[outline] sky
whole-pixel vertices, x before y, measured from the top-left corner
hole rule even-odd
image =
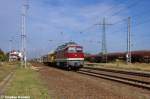
[[[102,30],[102,26],[103,20],[105,17],[106,24],[111,24],[106,26],[106,42],[108,52],[121,52],[126,51],[127,19],[129,17],[131,17],[131,32],[132,50],[150,50],[150,32],[149,28],[150,24],[150,0],[29,0],[29,8],[27,14],[26,26],[27,32],[26,31],[27,37],[27,52],[29,58],[37,57],[48,53],[56,49],[57,46],[62,44],[66,42],[72,41],[76,42],[84,48],[84,52],[95,54],[101,52]],[[0,0],[0,48],[6,52],[10,50],[10,44],[9,40],[13,39],[12,46],[13,49],[20,49],[21,45],[21,41],[20,37],[21,33],[21,15],[23,0]]]

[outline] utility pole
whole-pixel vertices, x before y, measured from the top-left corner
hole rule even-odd
[[[22,56],[21,61],[22,67],[23,65],[26,69],[27,63],[26,50],[26,21],[27,11],[29,7],[28,2],[28,0],[23,0],[24,2],[23,3],[22,10],[21,19],[22,17],[21,31],[21,50]]]
[[[103,23],[101,24],[96,24],[98,25],[102,25],[102,50],[101,48],[102,52],[101,50],[102,54],[102,60],[105,60],[106,64],[107,62],[107,48],[106,35],[106,26],[111,25],[113,24],[110,24],[106,23],[105,18],[103,18]]]
[[[127,28],[127,49],[126,58],[126,62],[127,64],[131,63],[131,57],[132,59],[131,54],[131,17],[128,17]]]

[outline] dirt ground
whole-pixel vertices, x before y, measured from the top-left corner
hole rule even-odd
[[[40,68],[38,71],[42,80],[45,82],[45,86],[47,86],[49,90],[49,94],[52,99],[150,99],[150,93],[147,91],[143,90],[139,88],[135,88],[131,86],[129,86],[122,84],[106,80],[97,78],[95,78],[81,74],[79,74],[75,72],[67,71],[51,67],[45,66],[41,64],[35,64],[34,62],[33,66],[37,67],[41,67]]]

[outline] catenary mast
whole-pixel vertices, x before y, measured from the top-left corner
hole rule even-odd
[[[26,43],[26,23],[27,11],[29,7],[28,2],[28,0],[23,0],[22,10],[21,17],[21,21],[22,19],[21,24],[21,48],[22,56],[21,61],[22,67],[23,65],[26,69],[27,63],[27,56]]]

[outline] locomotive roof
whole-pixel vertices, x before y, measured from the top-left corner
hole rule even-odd
[[[59,50],[66,48],[68,46],[75,45],[79,45],[77,43],[73,42],[69,42],[67,43],[66,43],[57,47],[56,51]]]

